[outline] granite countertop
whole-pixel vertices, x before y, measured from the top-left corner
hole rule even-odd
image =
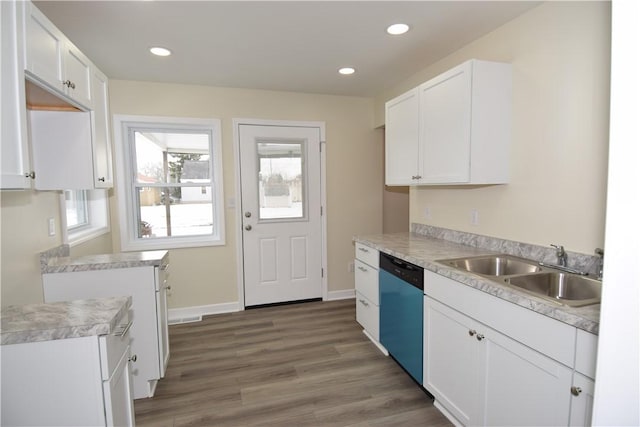
[[[420,266],[424,268],[495,296],[591,333],[597,334],[599,330],[600,304],[581,307],[575,307],[561,306],[475,274],[462,271],[437,262],[436,260],[501,253],[505,253],[469,246],[452,241],[434,238],[415,233],[400,233],[360,236],[354,237],[354,241],[365,244],[380,251],[397,257]]]
[[[1,318],[0,345],[6,345],[92,336],[105,335],[114,333],[123,322],[128,322],[128,313],[132,304],[131,297],[113,297],[87,300],[80,300],[6,307],[2,309]]]
[[[126,268],[149,266],[159,266],[166,263],[168,258],[168,251],[164,250],[157,250],[153,251],[144,251],[109,254],[91,255],[79,257],[57,256],[46,259],[41,265],[41,274],[72,272]]]

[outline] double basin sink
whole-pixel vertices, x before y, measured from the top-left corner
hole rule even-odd
[[[542,298],[560,304],[573,307],[577,307],[600,303],[602,285],[600,281],[575,274],[556,271],[549,268],[544,268],[534,261],[508,255],[489,255],[481,256],[441,260],[439,262],[454,268],[483,276]]]

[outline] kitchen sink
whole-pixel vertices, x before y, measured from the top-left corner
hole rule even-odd
[[[455,268],[467,271],[473,273],[488,276],[503,276],[538,272],[543,269],[533,261],[527,260],[509,255],[488,255],[482,256],[461,258],[445,260],[438,261]]]
[[[565,305],[575,307],[600,303],[602,283],[600,281],[573,274],[557,272],[542,272],[544,273],[530,274],[510,277],[503,279],[507,284],[551,301]]]

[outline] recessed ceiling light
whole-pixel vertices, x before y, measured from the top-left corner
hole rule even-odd
[[[406,24],[401,23],[397,23],[397,24],[390,25],[387,29],[387,33],[391,35],[400,35],[405,33],[409,30],[409,26]]]
[[[339,73],[343,75],[350,75],[355,73],[355,69],[351,67],[343,67],[338,70]]]
[[[150,47],[150,52],[155,55],[160,56],[167,56],[171,55],[172,52],[169,49],[161,47],[152,47],[151,49]]]

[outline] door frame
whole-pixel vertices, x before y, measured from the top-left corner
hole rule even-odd
[[[326,301],[328,297],[327,238],[326,179],[326,153],[325,122],[311,121],[269,120],[264,119],[232,118],[233,134],[235,177],[235,203],[231,204],[235,209],[235,224],[237,279],[238,307],[240,311],[245,310],[244,285],[244,248],[242,230],[242,208],[240,166],[240,139],[239,126],[246,125],[288,127],[305,127],[318,128],[320,132],[320,181],[321,189],[320,193],[322,213],[321,218],[321,266],[323,273],[321,280],[322,294],[322,300]]]

